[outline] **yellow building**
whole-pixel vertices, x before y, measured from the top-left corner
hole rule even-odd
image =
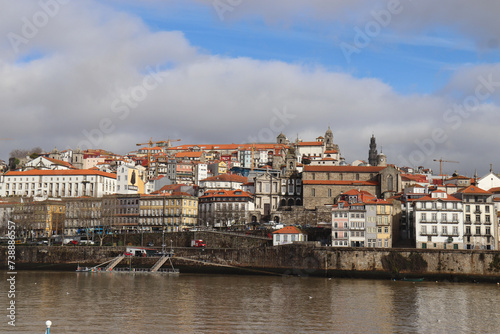
[[[377,234],[377,247],[390,248],[392,247],[392,237],[393,215],[392,211],[393,207],[391,203],[383,200],[377,200],[376,202],[377,214],[376,218]]]
[[[22,200],[14,205],[12,213],[12,220],[17,223],[22,233],[22,237],[26,238],[41,237],[49,237],[53,235],[62,234],[64,227],[65,205],[63,201],[52,200],[40,201]]]
[[[179,193],[155,195],[142,195],[140,199],[139,220],[139,224],[143,230],[152,232],[155,231],[180,231],[187,230],[197,225],[198,211],[198,198],[185,193]]]

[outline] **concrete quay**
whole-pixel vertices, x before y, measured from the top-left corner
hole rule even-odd
[[[182,272],[211,273],[269,274],[300,276],[384,278],[396,279],[414,277],[424,277],[431,280],[466,281],[481,281],[500,282],[500,252],[494,251],[395,249],[364,249],[321,247],[311,244],[295,244],[276,247],[266,246],[243,248],[202,248],[180,247],[174,248],[175,254],[172,264]],[[127,247],[69,246],[16,246],[16,269],[73,270],[77,264],[88,266],[99,264],[123,253]],[[123,262],[122,266],[151,267],[158,259],[154,257],[148,258],[133,257]],[[0,247],[0,264],[5,269],[7,262],[7,247]]]

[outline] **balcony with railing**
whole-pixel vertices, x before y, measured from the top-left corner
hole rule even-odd
[[[427,224],[434,224],[438,223],[437,219],[429,218],[424,218],[420,220],[420,223]]]
[[[457,232],[453,232],[454,231],[450,232],[443,232],[442,231],[441,236],[450,237],[450,236],[453,237],[458,237],[459,235],[459,233]]]
[[[438,236],[438,232],[436,231],[421,231],[419,235],[422,236]]]

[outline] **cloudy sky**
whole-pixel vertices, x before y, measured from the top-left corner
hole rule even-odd
[[[497,0],[470,1],[464,0],[381,0],[143,0],[26,0],[18,1],[0,0],[3,10],[0,14],[0,108],[0,159],[8,159],[11,150],[41,146],[44,150],[76,148],[102,148],[122,154],[137,148],[135,144],[150,140],[182,139],[181,144],[239,143],[273,141],[281,131],[291,139],[314,140],[330,127],[346,161],[367,160],[369,139],[373,133],[389,162],[402,166],[425,166],[439,173],[439,163],[432,161],[441,158],[460,162],[444,164],[444,171],[472,176],[476,168],[480,176],[489,171],[491,162],[495,172],[500,172],[499,137],[500,115],[500,4]]]

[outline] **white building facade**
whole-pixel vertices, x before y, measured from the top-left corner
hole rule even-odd
[[[464,224],[463,205],[461,200],[450,195],[443,191],[433,191],[430,195],[414,200],[414,214],[416,237],[416,247],[424,249],[464,249]]]
[[[111,194],[116,193],[116,175],[111,173],[102,172],[97,170],[32,170],[21,172],[8,172],[0,177],[0,197],[7,197],[12,196],[35,197],[45,198],[52,197],[74,197],[85,196],[100,197]]]

